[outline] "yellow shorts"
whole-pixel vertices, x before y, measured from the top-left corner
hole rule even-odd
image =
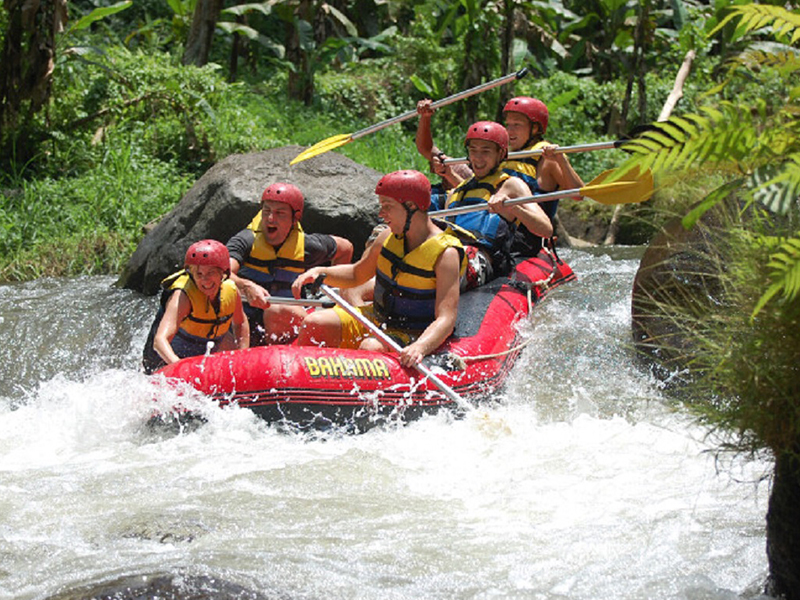
[[[348,349],[357,349],[362,341],[369,337],[374,337],[367,327],[340,307],[333,307],[340,319],[342,340],[339,348]],[[375,316],[372,304],[355,308],[371,322],[379,325],[384,332],[397,343],[404,347],[417,339],[421,332],[411,332],[394,328],[387,328],[378,324]]]

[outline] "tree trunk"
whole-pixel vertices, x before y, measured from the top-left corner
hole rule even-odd
[[[234,32],[232,36],[231,54],[229,60],[229,72],[228,81],[232,83],[237,81],[238,75],[238,69],[239,59],[247,45],[246,41],[239,33]],[[247,21],[244,16],[238,15],[235,20],[237,24],[243,24]]]
[[[501,73],[510,73],[514,68],[512,52],[513,48],[514,32],[514,18],[515,0],[503,0],[503,22],[501,48]],[[503,116],[502,109],[506,103],[511,97],[511,90],[507,89],[502,89],[500,93],[501,95],[495,119],[498,122],[502,122]]]
[[[643,122],[646,110],[645,61],[645,52],[647,45],[646,30],[649,23],[650,0],[642,0],[642,9],[638,18],[635,31],[634,59],[633,64],[627,83],[621,118],[622,133],[628,129],[628,113],[631,99],[634,80],[636,80],[639,97],[639,121]],[[618,204],[615,208],[603,245],[613,245],[616,241],[623,204]]]
[[[621,118],[623,131],[627,129],[628,117],[634,82],[638,79],[640,83],[639,88],[640,95],[644,92],[641,82],[644,82],[644,57],[646,46],[646,39],[645,32],[649,19],[649,11],[650,5],[649,0],[640,0],[640,12],[637,21],[634,34],[634,47],[630,69],[627,80],[626,91],[623,103]],[[641,122],[644,118],[644,115],[640,113],[639,118]]]
[[[182,59],[182,64],[187,65],[204,66],[208,61],[215,28],[223,5],[223,0],[197,0],[185,49]]]
[[[8,25],[4,35],[4,41],[0,63],[0,137],[5,144],[8,133],[20,127],[25,128],[35,113],[45,106],[51,95],[52,75],[55,63],[55,38],[63,29],[67,19],[66,0],[54,0],[43,2],[28,0],[4,0],[4,7],[8,17]]]
[[[800,600],[800,456],[798,447],[795,454],[784,453],[776,457],[774,477],[767,515],[767,553],[769,565],[769,576],[766,590],[769,595],[787,600]]]
[[[301,47],[300,39],[297,27],[300,19],[313,25],[313,4],[308,0],[300,0],[293,21],[286,24],[286,59],[294,65],[295,69],[288,72],[288,94],[291,99],[299,100],[308,106],[312,104],[314,89],[313,73],[310,63],[310,58],[308,50]]]
[[[465,36],[464,45],[462,90],[469,89],[487,81],[490,74],[490,67],[485,56],[487,48],[491,48],[490,36],[495,33],[487,28],[478,28],[478,30]],[[478,121],[478,95],[474,95],[465,99],[464,103],[459,103],[459,107],[463,106],[465,121],[470,124]]]

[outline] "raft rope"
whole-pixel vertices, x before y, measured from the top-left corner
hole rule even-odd
[[[516,271],[513,273],[509,284],[516,288],[525,290],[528,304],[528,312],[531,316],[534,303],[532,296],[532,289],[546,289],[554,278],[559,260],[554,251],[549,248],[547,244],[543,244],[542,250],[550,257],[552,265],[550,273],[547,277],[531,282],[521,282],[516,279]],[[518,345],[498,353],[473,356],[456,356],[456,361],[466,364],[471,362],[502,357],[512,353],[520,351],[533,341],[533,338],[529,338]]]

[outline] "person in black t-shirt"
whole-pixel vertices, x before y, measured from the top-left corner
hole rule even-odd
[[[230,254],[231,276],[245,302],[244,308],[250,322],[251,332],[251,345],[262,345],[266,343],[288,343],[294,339],[307,313],[303,307],[269,303],[270,296],[292,297],[291,286],[296,276],[317,265],[347,263],[351,261],[353,252],[352,243],[343,238],[326,234],[306,234],[300,224],[304,206],[304,196],[296,186],[285,183],[275,183],[266,188],[262,195],[261,210],[246,229],[239,232],[228,241],[227,247]]]

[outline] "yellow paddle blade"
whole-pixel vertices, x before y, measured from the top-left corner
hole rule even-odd
[[[342,146],[352,141],[352,134],[340,134],[321,141],[308,148],[296,156],[289,164],[292,165]]]
[[[581,195],[606,205],[613,205],[631,203],[640,203],[650,198],[654,190],[654,181],[652,172],[648,168],[642,175],[637,167],[614,181],[604,183],[616,170],[609,170],[605,171],[595,178],[587,185],[579,190]]]

